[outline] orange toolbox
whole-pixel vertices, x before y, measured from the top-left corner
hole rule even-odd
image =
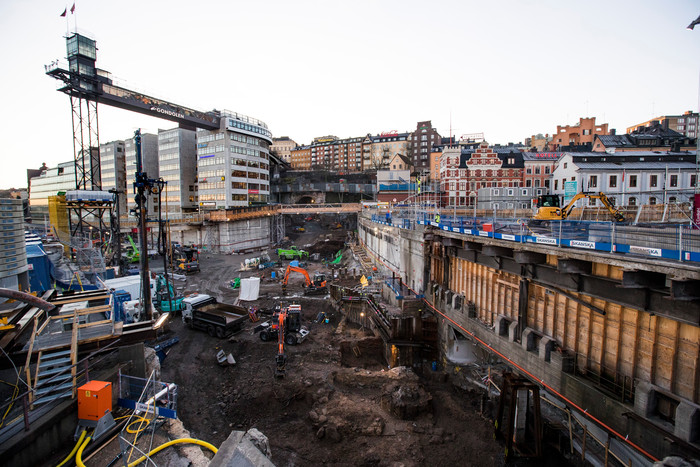
[[[78,419],[85,420],[97,421],[112,410],[112,382],[106,382],[93,380],[83,385],[78,388]]]

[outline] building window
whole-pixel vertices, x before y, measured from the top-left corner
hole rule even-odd
[[[609,178],[609,187],[612,188],[616,188],[617,186],[617,175],[610,175]]]
[[[668,203],[671,204],[676,204],[677,202],[677,198],[674,196],[670,197],[669,196]]]
[[[637,187],[637,175],[630,175],[629,178],[629,186],[630,188],[634,188]]]
[[[597,176],[595,175],[591,175],[589,178],[589,188],[596,188],[597,186]]]
[[[526,180],[526,185],[524,186],[529,187],[531,187],[532,183],[531,185],[531,180],[529,179]]]
[[[547,166],[545,168],[545,174],[550,174],[550,168],[551,167]]]
[[[532,170],[529,166],[526,170],[526,174],[531,174],[532,172]]]
[[[630,206],[635,206],[637,205],[637,201],[636,197],[630,197],[628,202]]]
[[[657,203],[657,201],[655,197],[650,197],[649,200],[649,204],[652,205],[656,205]]]
[[[565,162],[563,165],[563,167],[565,170],[568,166],[568,163]]]
[[[558,180],[554,180],[554,189],[555,191],[558,190]]]
[[[656,188],[658,184],[658,175],[650,175],[650,183],[649,183],[651,188]],[[652,204],[654,203],[649,203]]]
[[[696,186],[697,176],[696,174],[692,174],[690,178],[690,185],[691,187],[695,187]]]
[[[670,177],[669,183],[670,187],[677,187],[678,185],[678,175],[676,174],[671,174]]]

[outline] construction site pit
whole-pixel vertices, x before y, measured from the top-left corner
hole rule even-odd
[[[200,255],[200,271],[174,283],[182,294],[205,293],[224,303],[235,303],[240,290],[230,288],[233,278],[261,277],[259,299],[239,304],[259,308],[260,322],[247,321],[240,331],[226,338],[211,337],[207,332],[184,326],[180,316],[172,316],[157,342],[178,338],[178,342],[165,350],[157,377],[160,381],[178,384],[177,427],[173,433],[172,422],[164,423],[162,440],[185,435],[220,446],[233,430],[246,431],[255,427],[269,439],[270,459],[276,466],[333,465],[342,466],[505,465],[504,443],[494,440],[493,417],[497,403],[487,399],[483,390],[454,383],[451,373],[434,369],[429,361],[417,372],[407,367],[389,368],[384,358],[384,343],[369,328],[348,322],[332,305],[329,296],[304,296],[303,277],[291,275],[285,297],[280,282],[289,261],[281,262],[272,268],[241,271],[246,259],[262,256],[264,250],[239,255],[204,252]],[[361,267],[344,243],[349,238],[342,232],[325,237],[309,231],[295,235],[294,245],[320,255],[320,261],[301,261],[308,274],[325,273],[330,283],[357,288]],[[271,310],[281,302],[298,303],[302,308],[302,322],[311,332],[301,344],[285,347],[288,358],[285,377],[275,377],[276,342],[262,342],[256,328],[271,317]],[[206,465],[213,454],[202,448],[174,446],[153,458],[160,465]],[[119,443],[114,439],[92,458],[88,465],[108,465],[119,453]],[[560,456],[552,454],[553,459],[516,460],[516,465],[563,465]],[[345,257],[337,269],[332,269],[322,260],[333,256],[340,249]],[[236,364],[221,365],[216,357],[220,350],[234,358]],[[267,254],[277,262],[273,249]],[[322,312],[326,319],[316,322]],[[65,453],[55,454],[59,461]]]

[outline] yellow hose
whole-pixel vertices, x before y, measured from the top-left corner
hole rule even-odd
[[[74,455],[80,446],[86,434],[86,430],[83,430],[80,437],[70,453],[61,463],[56,466],[56,467],[60,467],[67,463]]]
[[[148,419],[144,417],[137,415],[132,415],[136,418],[126,426],[126,430],[128,433],[133,434],[139,433],[147,428],[150,423],[153,419]],[[115,421],[120,419],[132,417],[131,413],[130,415],[121,416],[114,419]],[[140,423],[139,428],[135,430],[131,428],[135,423]],[[145,421],[145,427],[143,424]]]
[[[145,460],[152,455],[168,447],[178,443],[187,443],[196,444],[205,447],[211,451],[217,454],[218,449],[209,443],[207,442],[191,438],[181,438],[183,439],[178,439],[167,442],[154,449],[148,453],[144,456],[129,464],[128,463],[128,467],[133,467]],[[81,463],[77,465],[80,467],[84,467]]]
[[[90,441],[92,436],[88,436],[78,450],[76,456],[76,465],[79,467],[86,467],[81,458],[82,457],[82,453],[84,449]]]

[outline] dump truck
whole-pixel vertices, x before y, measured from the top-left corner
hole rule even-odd
[[[241,329],[248,318],[248,313],[245,307],[220,303],[215,298],[205,294],[193,294],[183,299],[183,303],[182,318],[184,323],[193,329],[197,329],[206,330],[211,337],[215,336],[220,338],[224,338]]]
[[[288,249],[279,248],[276,252],[280,259],[286,259],[291,260],[308,258],[309,254],[307,251],[299,249],[298,247],[293,245]]]

